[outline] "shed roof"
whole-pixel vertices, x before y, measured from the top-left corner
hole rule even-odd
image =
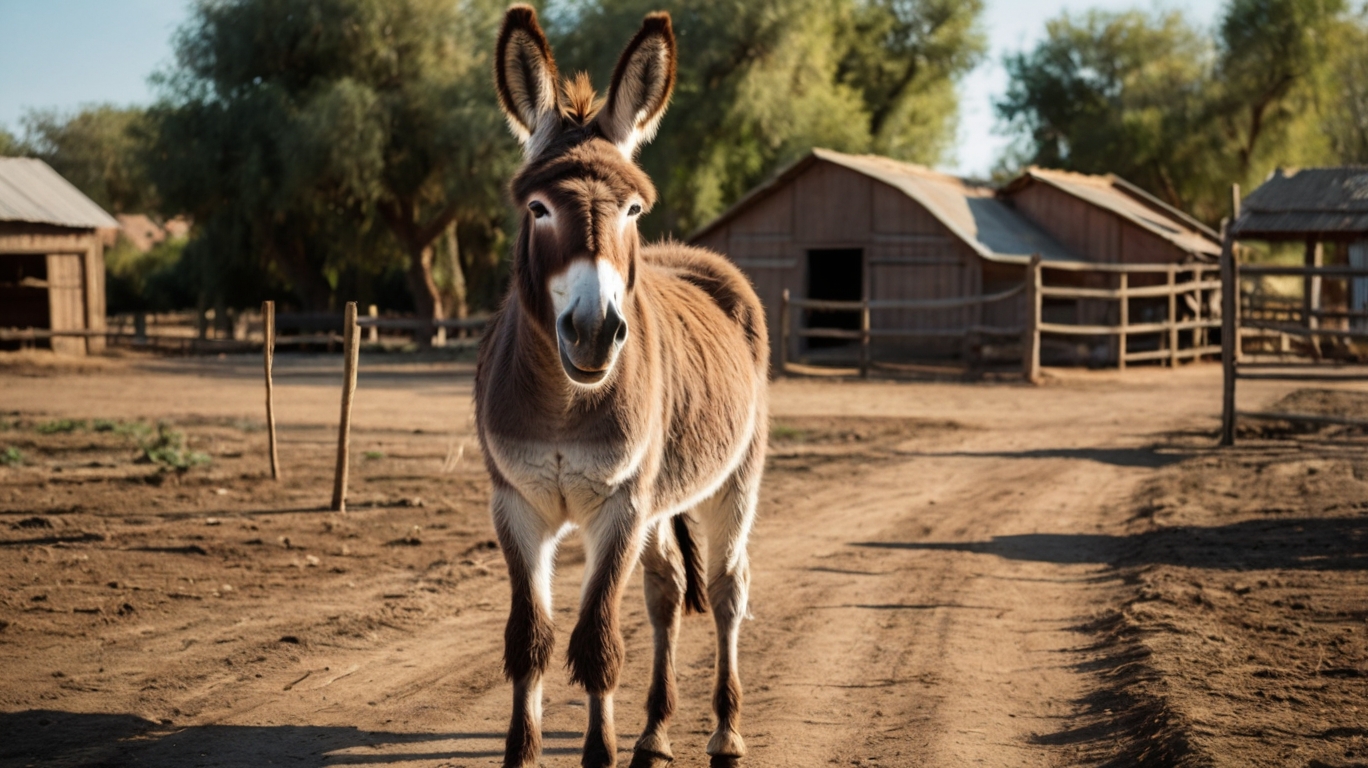
[[[1240,215],[1232,228],[1235,236],[1258,239],[1298,239],[1311,235],[1368,235],[1368,166],[1341,166],[1335,167],[1296,169],[1278,169],[1261,185],[1242,201]]]
[[[877,180],[900,191],[919,204],[984,259],[1021,264],[1038,252],[1045,261],[1083,261],[1080,257],[996,197],[993,189],[921,166],[872,155],[852,155],[815,147],[810,153],[781,171],[768,181],[752,190],[711,222],[693,233],[688,239],[695,240],[728,221],[755,202],[781,187],[818,162],[829,162]]]
[[[9,221],[44,224],[83,229],[118,227],[118,222],[44,162],[30,158],[0,158],[0,221]]]
[[[1218,256],[1221,249],[1218,234],[1188,214],[1163,202],[1136,186],[1113,174],[1091,175],[1032,166],[1003,188],[1002,194],[1009,196],[1035,181],[1049,185],[1094,206],[1111,212],[1139,227],[1168,241],[1182,250],[1194,255]]]

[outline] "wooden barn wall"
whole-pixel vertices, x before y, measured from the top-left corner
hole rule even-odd
[[[60,227],[3,221],[0,225],[0,254],[24,254],[44,257],[47,274],[47,326],[54,330],[105,329],[105,267],[102,243],[93,230],[76,230]],[[104,349],[104,339],[61,338],[52,340],[51,346],[56,351],[75,354]]]
[[[1182,262],[1188,258],[1188,254],[1167,240],[1111,212],[1091,204],[1047,184],[1034,182],[1013,194],[1010,198],[1018,210],[1030,217],[1064,244],[1089,260],[1101,263],[1153,264]]]
[[[981,293],[981,277],[977,255],[924,208],[898,190],[871,179],[873,217],[868,249],[869,281],[872,300],[907,300],[949,298]],[[923,331],[958,330],[981,322],[982,312],[978,307],[928,311],[914,310],[876,310],[871,313],[871,328]],[[876,346],[920,354],[958,354],[961,346],[959,339],[928,338],[879,341]]]
[[[806,296],[807,250],[829,248],[857,248],[863,250],[871,299],[931,299],[980,293],[980,274],[978,256],[928,212],[903,193],[876,180],[834,164],[818,162],[797,177],[739,213],[727,223],[696,239],[695,244],[724,253],[746,273],[767,310],[774,364],[779,360],[781,293],[786,287],[794,297]],[[979,308],[934,311],[882,310],[871,313],[872,329],[957,329],[983,321]],[[920,354],[959,353],[960,340],[878,341],[878,346]],[[789,354],[795,360],[802,347],[793,339]],[[802,314],[795,312],[792,318],[796,329]]]

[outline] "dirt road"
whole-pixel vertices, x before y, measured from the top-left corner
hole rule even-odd
[[[488,490],[471,429],[469,364],[365,359],[355,413],[357,462],[349,512],[326,513],[339,363],[307,356],[280,362],[277,409],[284,425],[285,483],[265,480],[256,361],[128,361],[88,373],[0,369],[1,446],[17,446],[24,463],[0,471],[0,667],[0,765],[310,765],[481,766],[498,764],[509,696],[499,665],[508,589],[484,507]],[[1162,522],[1136,505],[1194,477],[1219,413],[1219,369],[1199,366],[1172,372],[1058,373],[1047,386],[781,380],[772,385],[773,441],[753,544],[753,615],[742,633],[743,727],[754,766],[1094,765],[1127,753],[1125,742],[1157,736],[1109,707],[1116,701],[1154,707],[1154,691],[1122,691],[1115,658],[1127,648],[1103,638],[1135,590],[1134,537]],[[702,766],[710,724],[711,621],[686,620],[680,653],[681,707],[672,734],[678,766]],[[651,634],[635,587],[624,616],[629,660],[617,705],[620,742],[628,750],[642,724]],[[555,669],[546,687],[546,765],[576,765],[584,711],[579,695]],[[161,419],[173,421],[212,462],[181,473],[137,463],[137,437],[119,425]],[[1341,664],[1325,695],[1347,702],[1363,694],[1364,616],[1347,615]],[[1352,546],[1326,610],[1367,597],[1361,508],[1341,532]],[[573,541],[562,551],[556,586],[561,648],[572,624],[583,555]],[[1343,707],[1327,716],[1336,755],[1366,740],[1360,719]],[[1291,388],[1264,384],[1241,393],[1249,404],[1278,398]],[[1168,765],[1200,752],[1200,732],[1170,753]],[[1351,460],[1347,484],[1325,492],[1337,499],[1360,492]],[[1169,726],[1201,720],[1165,710]]]

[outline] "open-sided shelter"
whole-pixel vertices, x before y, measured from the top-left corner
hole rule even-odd
[[[0,328],[28,328],[58,331],[97,331],[105,329],[105,269],[103,243],[97,230],[119,227],[118,222],[41,160],[26,158],[0,158]],[[94,335],[87,337],[53,337],[49,343],[54,351],[78,354],[103,349],[105,339]]]

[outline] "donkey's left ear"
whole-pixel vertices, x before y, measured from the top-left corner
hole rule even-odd
[[[647,15],[642,26],[623,52],[615,69],[605,105],[596,119],[603,134],[631,160],[639,146],[654,137],[671,95],[676,77],[676,44],[669,13],[657,12]]]

